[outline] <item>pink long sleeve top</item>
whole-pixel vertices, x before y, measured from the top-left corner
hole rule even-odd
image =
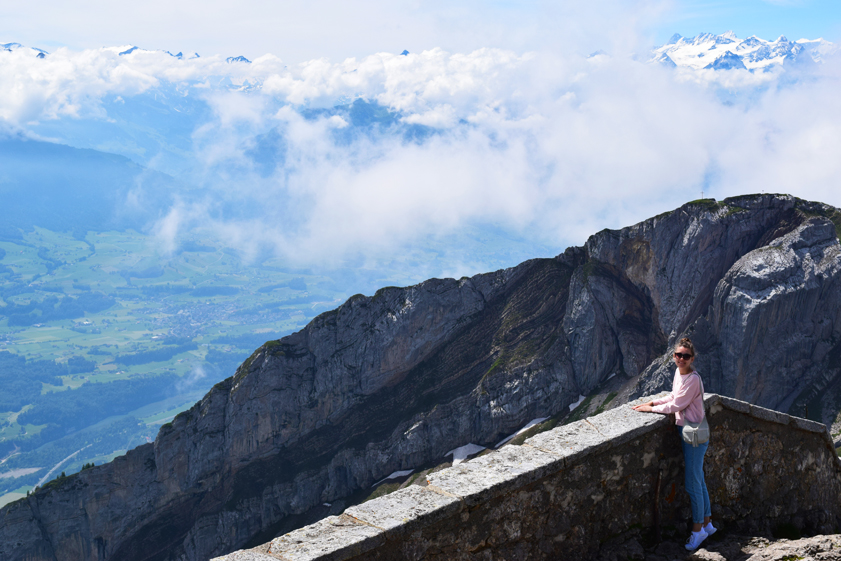
[[[676,368],[672,392],[667,396],[653,401],[652,411],[664,414],[675,413],[676,425],[684,426],[686,418],[692,422],[700,422],[705,416],[700,376],[694,371],[686,375],[681,375],[679,369]]]

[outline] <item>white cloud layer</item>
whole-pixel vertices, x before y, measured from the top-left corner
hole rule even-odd
[[[442,239],[470,227],[493,226],[560,251],[601,228],[627,225],[705,195],[719,198],[753,192],[784,192],[841,206],[841,99],[837,94],[841,68],[837,57],[797,74],[674,70],[640,62],[620,52],[595,57],[547,51],[522,53],[486,48],[459,54],[432,49],[404,56],[382,53],[336,63],[321,59],[288,66],[274,55],[232,65],[217,57],[180,60],[161,52],[138,51],[119,57],[120,47],[77,52],[61,49],[38,61],[23,50],[0,54],[0,118],[8,128],[25,131],[55,119],[97,122],[112,119],[105,101],[157,93],[165,85],[209,107],[208,116],[196,122],[191,136],[192,180],[207,190],[199,204],[180,203],[155,230],[166,244],[194,227],[210,227],[243,249],[268,244],[295,265],[338,264],[348,254],[385,258],[431,238]],[[307,110],[335,107],[362,98],[394,113],[395,124],[353,126],[347,112],[303,113]],[[282,141],[269,145],[283,164],[269,173],[260,170],[251,153],[272,130]],[[246,215],[226,216],[219,208],[240,202],[248,207]],[[406,135],[411,126],[423,126],[421,137]]]

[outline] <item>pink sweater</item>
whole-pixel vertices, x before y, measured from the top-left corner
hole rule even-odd
[[[700,375],[694,372],[682,376],[677,368],[676,370],[671,395],[653,401],[652,411],[664,414],[675,413],[676,425],[684,426],[684,417],[692,422],[700,422],[705,416],[703,400],[701,393]]]

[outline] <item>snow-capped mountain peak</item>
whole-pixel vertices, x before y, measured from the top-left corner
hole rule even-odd
[[[665,45],[653,50],[651,61],[671,66],[687,67],[700,70],[704,69],[723,70],[742,69],[752,71],[767,71],[784,66],[822,62],[824,58],[839,51],[839,47],[822,39],[790,41],[783,35],[771,42],[752,35],[744,40],[739,39],[732,30],[719,35],[708,33],[702,33],[690,39],[675,33]]]
[[[50,53],[44,50],[32,47],[28,48],[21,44],[16,42],[10,42],[8,43],[0,44],[0,52],[21,52],[27,55],[36,57],[37,58],[46,58],[44,57]]]

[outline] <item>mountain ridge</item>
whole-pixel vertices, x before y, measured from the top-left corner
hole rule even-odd
[[[492,445],[533,419],[553,415],[609,383],[617,388],[611,407],[670,386],[669,344],[684,333],[694,336],[699,350],[698,369],[708,378],[707,389],[770,407],[819,401],[809,412],[831,419],[839,412],[841,367],[833,357],[841,344],[841,253],[838,241],[841,213],[833,207],[780,195],[754,195],[718,200],[700,200],[626,228],[595,233],[583,247],[571,248],[554,258],[530,260],[512,268],[461,279],[432,279],[411,287],[382,289],[370,297],[356,295],[333,311],[319,315],[303,330],[260,347],[231,377],[215,386],[200,402],[163,427],[154,443],[138,447],[117,460],[52,484],[2,510],[1,543],[20,547],[0,552],[10,559],[205,559],[291,529],[292,521],[321,507],[321,516],[343,509],[343,498],[397,470],[414,468],[468,442]]]
[[[781,67],[800,66],[807,64],[823,62],[824,58],[838,53],[839,47],[833,43],[820,38],[815,40],[803,39],[791,41],[782,35],[772,42],[753,36],[740,40],[731,30],[723,34],[702,33],[690,39],[675,33],[667,43],[652,50],[651,62],[658,62],[667,66],[688,67],[697,70],[705,69],[720,70],[742,69],[752,72],[769,72]]]

